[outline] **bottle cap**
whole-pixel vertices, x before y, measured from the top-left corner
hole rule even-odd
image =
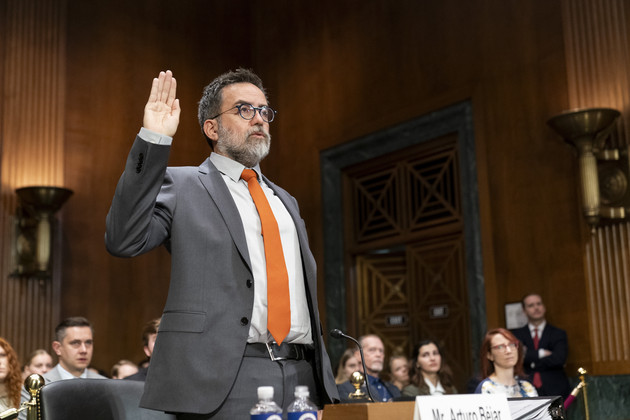
[[[295,387],[295,389],[294,396],[299,397],[308,397],[310,394],[309,390],[307,386],[303,386],[299,385]]]
[[[257,388],[257,391],[258,399],[272,399],[274,394],[274,388],[271,386],[261,386]]]

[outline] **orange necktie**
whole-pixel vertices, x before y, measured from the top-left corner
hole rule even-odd
[[[539,372],[535,372],[534,374],[533,381],[533,385],[537,388],[541,388],[542,386],[542,382],[541,377]],[[536,326],[534,329],[534,335],[533,339],[534,345],[535,350],[538,350],[539,346],[539,340],[538,329]]]
[[[261,222],[266,262],[267,280],[267,303],[268,309],[267,328],[279,346],[290,332],[291,320],[289,286],[288,275],[286,267],[278,225],[268,201],[257,179],[256,172],[250,169],[244,169],[240,177],[248,183],[248,188],[258,212]]]

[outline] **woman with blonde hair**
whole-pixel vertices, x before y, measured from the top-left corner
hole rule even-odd
[[[5,338],[0,337],[0,413],[11,408],[19,409],[22,385],[22,376],[17,354]]]
[[[405,355],[397,354],[390,357],[389,364],[390,375],[389,376],[389,382],[396,386],[401,391],[410,383],[409,370],[409,361]]]
[[[49,371],[53,368],[53,361],[52,357],[46,350],[42,349],[37,349],[30,354],[28,359],[23,368],[23,379],[25,379],[29,376],[34,373],[38,374],[43,375]]]
[[[338,366],[335,381],[337,385],[347,382],[350,378],[353,372],[359,371],[359,365],[360,361],[355,356],[355,349],[346,349],[341,358]]]

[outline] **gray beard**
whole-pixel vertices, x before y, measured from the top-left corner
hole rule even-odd
[[[229,130],[224,128],[219,121],[218,126],[218,132],[217,149],[233,160],[240,163],[248,168],[254,167],[263,159],[268,155],[270,148],[271,137],[269,133],[264,132],[261,127],[253,127],[247,131],[244,142],[239,144],[236,134]],[[255,132],[263,132],[265,139],[261,140],[249,137]]]

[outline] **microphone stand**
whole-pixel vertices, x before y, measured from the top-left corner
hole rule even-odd
[[[348,335],[344,334],[341,330],[337,329],[333,329],[330,333],[331,337],[338,339],[343,337],[352,341],[357,345],[360,352],[362,365],[365,378],[366,389],[368,394],[369,401],[372,402],[377,401],[373,398],[370,386],[369,385],[368,375],[362,348],[361,344],[354,338]]]

